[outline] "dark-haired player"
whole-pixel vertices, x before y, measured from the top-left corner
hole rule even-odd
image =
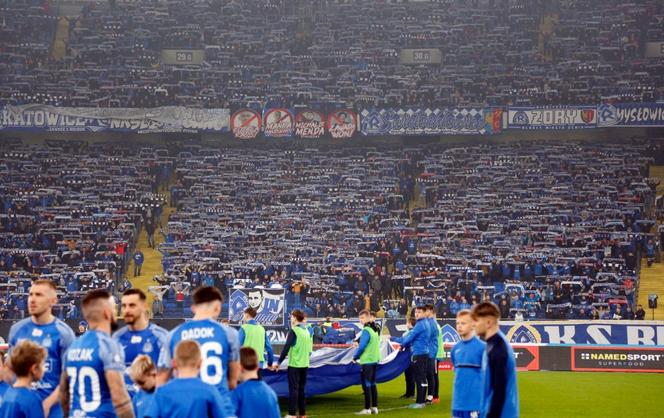
[[[168,379],[173,366],[172,362],[176,347],[182,340],[195,340],[200,346],[202,361],[202,365],[200,369],[200,377],[202,381],[216,387],[222,398],[229,401],[224,403],[230,408],[227,412],[229,416],[233,415],[230,399],[230,391],[236,387],[239,374],[239,345],[237,331],[228,326],[220,324],[217,320],[221,312],[223,299],[222,294],[217,288],[207,286],[196,289],[192,295],[193,301],[192,310],[195,318],[178,326],[169,333],[166,344],[161,353],[158,364],[160,370],[159,375],[159,383],[163,385]]]
[[[486,350],[483,357],[482,366],[484,389],[482,400],[482,418],[515,418],[519,416],[519,406],[515,359],[513,351],[506,337],[499,329],[500,310],[493,302],[482,302],[474,307],[472,311],[472,317],[475,322],[475,329],[477,334],[486,341]]]
[[[291,327],[277,365],[273,368],[277,369],[288,355],[288,372],[289,402],[287,418],[291,418],[297,416],[306,416],[305,388],[307,377],[307,373],[310,363],[310,357],[313,347],[312,334],[306,324],[306,317],[303,311],[297,309],[292,311],[290,319],[291,323]]]
[[[269,418],[280,418],[280,411],[277,396],[273,389],[260,379],[258,374],[259,366],[259,361],[256,352],[250,347],[244,347],[240,349],[240,356],[241,372],[240,379],[242,382],[232,393],[232,401],[238,418],[250,418],[254,417]]]
[[[274,360],[273,350],[268,336],[264,327],[255,320],[257,313],[254,308],[250,307],[244,310],[244,323],[239,331],[239,344],[243,347],[251,347],[257,353],[259,361],[259,368],[271,367]],[[265,365],[266,358],[265,353],[267,353],[267,365]]]
[[[145,293],[141,290],[136,288],[132,288],[125,291],[121,299],[121,309],[126,325],[113,334],[113,339],[119,342],[124,351],[125,361],[125,365],[128,370],[136,357],[142,354],[148,355],[156,366],[160,353],[165,344],[168,335],[167,331],[148,320],[147,303],[147,299]],[[131,397],[136,393],[131,380],[127,372],[125,375],[125,381],[130,391]]]

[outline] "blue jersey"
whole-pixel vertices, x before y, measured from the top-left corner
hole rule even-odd
[[[177,344],[184,340],[195,340],[200,344],[203,362],[200,373],[200,377],[203,382],[215,386],[223,396],[227,396],[229,391],[227,374],[230,362],[239,362],[239,344],[237,331],[210,319],[192,320],[180,325],[170,332],[165,346],[161,353],[158,364],[161,369],[172,369],[172,361]]]
[[[10,387],[10,385],[5,382],[6,381],[0,380],[0,403],[5,393]]]
[[[44,418],[42,401],[36,391],[25,388],[16,388],[10,387],[4,394],[0,408],[0,418]]]
[[[137,356],[143,354],[149,355],[155,365],[158,363],[160,353],[166,343],[168,332],[164,329],[152,323],[150,323],[146,329],[139,331],[132,331],[126,326],[114,333],[112,338],[120,343],[124,351],[125,363],[127,370]],[[133,384],[127,372],[125,375],[125,382],[128,388],[133,388]],[[133,396],[137,391],[132,389],[130,393]]]
[[[11,348],[16,346],[21,340],[29,340],[34,342],[47,349],[47,354],[44,377],[33,386],[42,401],[49,396],[59,384],[64,356],[65,353],[75,339],[75,335],[72,329],[63,321],[56,319],[50,323],[43,325],[35,324],[30,317],[22,320],[14,324],[10,329],[8,340],[11,353]],[[49,418],[57,418],[62,417],[62,411],[59,403],[57,403],[50,409]]]
[[[416,324],[408,333],[403,335],[403,337],[392,337],[391,340],[400,344],[404,347],[412,347],[413,356],[425,355],[429,356],[429,349],[430,327],[426,317],[421,319],[417,320]]]
[[[481,411],[482,389],[482,360],[486,346],[486,344],[474,335],[472,338],[466,341],[459,341],[451,348],[451,358],[455,373],[453,385],[452,411]]]
[[[143,390],[139,390],[132,399],[132,403],[134,408],[135,418],[142,418],[147,417],[148,412],[150,408],[155,397],[155,392],[147,392]]]
[[[104,373],[111,371],[124,372],[124,354],[121,346],[106,333],[94,330],[89,330],[74,342],[67,352],[65,360],[65,371],[69,380],[70,402],[70,417],[116,417],[108,384]]]
[[[428,318],[429,332],[429,350],[428,354],[430,359],[436,359],[438,350],[438,337],[439,333],[437,321],[433,318]]]
[[[482,359],[483,390],[482,407],[482,417],[519,418],[519,405],[515,358],[511,346],[503,333],[499,332],[486,341],[487,346]]]
[[[224,418],[232,415],[232,405],[228,396],[222,397],[218,390],[197,378],[175,378],[157,389],[152,403],[145,416],[153,418],[189,417],[190,418],[199,417]]]
[[[255,417],[268,418],[280,418],[280,411],[277,396],[273,389],[260,379],[252,379],[240,384],[232,393],[232,400],[235,412],[238,418],[251,418]]]

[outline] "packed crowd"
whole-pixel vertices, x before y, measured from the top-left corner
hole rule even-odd
[[[0,49],[0,104],[44,103],[64,106],[139,107],[178,105],[202,107],[287,106],[303,104],[314,106],[473,106],[519,104],[592,104],[604,101],[655,101],[663,98],[664,64],[661,58],[643,58],[646,41],[664,41],[662,27],[663,3],[649,0],[592,2],[575,0],[493,0],[384,3],[376,0],[361,0],[350,6],[344,1],[237,0],[86,3],[79,15],[69,18],[57,43],[65,42],[63,58],[56,60],[52,52],[58,24],[57,9],[49,0],[10,1],[0,10],[3,45]],[[411,65],[400,62],[400,51],[409,48],[431,48],[441,50],[442,62],[428,65]],[[162,49],[199,49],[205,58],[201,64],[167,65],[162,62]]]
[[[661,239],[653,219],[655,181],[646,177],[651,159],[644,156],[644,146],[554,145],[549,144],[503,145],[440,150],[422,148],[380,152],[366,149],[326,152],[316,150],[296,151],[217,151],[193,147],[177,155],[176,183],[171,187],[172,204],[177,207],[163,231],[165,235],[162,282],[170,283],[171,300],[179,290],[210,284],[222,288],[285,288],[289,308],[302,308],[311,316],[355,317],[361,309],[383,310],[388,317],[403,316],[413,304],[434,303],[439,317],[452,317],[459,311],[487,298],[499,304],[503,318],[598,318],[606,319],[633,318],[641,255],[648,258],[648,264],[658,260]]]
[[[125,276],[127,266],[140,228],[153,222],[155,206],[161,201],[154,193],[162,177],[158,174],[163,170],[170,170],[171,162],[159,156],[159,150],[148,148],[126,148],[118,144],[92,144],[88,146],[76,141],[61,142],[48,140],[43,145],[25,145],[6,140],[0,150],[0,236],[0,314],[2,318],[19,319],[26,314],[27,290],[34,279],[49,279],[57,283],[60,303],[54,308],[55,315],[62,319],[80,319],[80,296],[90,289],[122,290],[130,285]]]

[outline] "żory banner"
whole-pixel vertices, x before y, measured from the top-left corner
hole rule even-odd
[[[595,128],[597,125],[597,110],[596,106],[565,106],[561,107],[544,107],[540,108],[536,107],[510,107],[507,112],[508,114],[507,129],[534,130],[541,130],[578,129]]]
[[[95,132],[110,131],[144,133],[180,132],[185,133],[214,132],[228,132],[230,109],[199,109],[176,106],[152,108],[85,108],[59,107],[37,104],[16,106],[8,105],[0,110],[0,129],[15,130],[42,130],[54,132]]]

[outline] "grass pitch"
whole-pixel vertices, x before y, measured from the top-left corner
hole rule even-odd
[[[582,417],[619,417],[623,418],[656,417],[664,417],[664,374],[637,373],[563,372],[518,372],[521,417],[553,418]],[[453,373],[440,371],[441,389],[441,403],[418,410],[411,410],[404,407],[411,401],[398,399],[404,392],[405,384],[402,376],[390,382],[378,385],[380,417],[450,417],[451,388]],[[333,394],[309,399],[307,405],[307,416],[312,418],[321,417],[350,417],[363,408],[363,398],[360,386],[355,386]],[[282,399],[281,406],[283,416],[287,411],[287,404]]]

